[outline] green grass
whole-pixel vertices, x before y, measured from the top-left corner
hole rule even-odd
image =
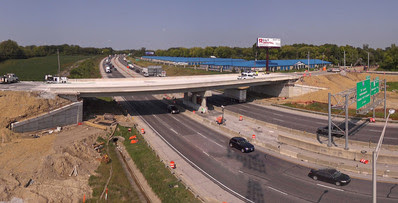
[[[56,55],[51,55],[53,56],[37,57],[26,59],[13,59],[4,61],[0,63],[0,74],[2,75],[8,73],[14,73],[18,76],[20,80],[31,81],[44,81],[44,75],[49,74],[57,74],[58,70],[58,64]],[[71,66],[75,63],[80,60],[89,58],[91,56],[81,56],[60,56],[61,71]]]
[[[387,82],[387,91],[398,91],[398,82]]]
[[[187,190],[183,184],[173,175],[169,171],[156,155],[154,151],[151,150],[141,134],[137,133],[137,129],[133,129],[132,133],[129,133],[127,128],[123,127],[119,127],[120,131],[116,131],[115,135],[123,136],[126,139],[124,143],[128,152],[135,163],[139,169],[146,179],[153,190],[161,200],[163,202],[201,202],[195,198],[191,192]],[[129,137],[134,134],[137,135],[138,143],[134,144],[130,143]]]
[[[70,78],[101,78],[101,75],[99,69],[99,65],[100,61],[105,57],[103,56],[95,56],[81,63],[78,67],[71,70],[70,73]]]
[[[113,202],[140,202],[137,194],[130,184],[119,160],[117,157],[115,150],[115,146],[112,141],[103,151],[104,153],[108,147],[109,151],[109,156],[111,160],[109,163],[101,163],[96,171],[97,175],[90,176],[89,180],[89,184],[93,190],[93,194],[92,198],[87,200],[87,202],[97,202],[103,191],[103,189],[109,177],[110,173],[111,165],[112,167],[112,176],[108,185],[108,201]],[[105,139],[98,139],[98,142],[105,142]],[[100,202],[106,202],[103,198]]]
[[[281,104],[290,107],[308,110],[319,112],[328,113],[328,104],[326,103],[322,103],[314,102],[314,103],[306,105],[290,103]],[[368,118],[373,116],[373,112],[371,110],[368,114],[362,115],[356,114],[356,109],[349,109],[349,116],[356,117],[361,117]],[[384,109],[382,108],[378,108],[380,109],[376,109],[375,114],[376,118],[384,118]],[[344,112],[333,109],[332,110],[332,114],[338,114],[344,116],[345,114]],[[396,120],[398,119],[398,115],[397,114],[394,114],[390,115],[390,119]],[[388,110],[387,113],[388,115]]]

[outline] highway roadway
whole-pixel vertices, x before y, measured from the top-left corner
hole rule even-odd
[[[251,117],[266,122],[286,127],[311,133],[316,133],[318,127],[324,127],[328,125],[327,116],[316,116],[307,113],[286,111],[276,108],[269,107],[248,103],[237,103],[228,98],[221,95],[214,95],[208,99],[207,102],[216,106],[224,105],[226,109],[236,113],[242,114],[244,116]],[[353,120],[349,122],[349,127],[351,134],[349,134],[349,139],[367,142],[377,143],[379,139],[385,122],[376,124],[364,121]],[[394,124],[387,125],[383,144],[387,144],[398,145],[398,125]]]
[[[371,201],[371,182],[357,179],[353,179],[349,185],[342,187],[338,187],[330,184],[314,181],[307,176],[310,169],[306,167],[291,163],[268,154],[262,150],[258,149],[254,152],[244,154],[234,149],[228,147],[228,138],[222,134],[204,125],[181,114],[169,114],[165,104],[149,94],[144,96],[132,96],[124,97],[129,104],[140,113],[145,120],[171,144],[199,167],[218,180],[225,186],[236,192],[235,196],[246,202],[367,202]],[[398,201],[398,191],[394,190],[396,185],[385,183],[378,183],[378,202],[394,202]],[[109,76],[119,77],[118,73],[112,72]]]

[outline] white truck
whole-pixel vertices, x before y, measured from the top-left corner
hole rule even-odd
[[[19,78],[13,73],[7,73],[6,75],[0,76],[0,83],[6,84],[7,82],[7,84],[10,83],[14,83],[19,82]]]
[[[62,77],[49,75],[45,75],[45,82],[48,83],[67,83],[68,79],[67,77]]]
[[[244,79],[253,79],[255,78],[255,74],[251,72],[242,72],[240,76],[239,75],[237,79],[239,80]]]

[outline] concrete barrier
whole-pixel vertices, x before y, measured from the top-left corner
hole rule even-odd
[[[64,126],[73,124],[77,124],[78,122],[82,122],[83,114],[83,101],[79,101],[73,103],[51,111],[48,113],[41,115],[25,120],[17,122],[11,124],[11,129],[15,132],[19,132],[19,133],[35,131],[46,129],[53,128],[60,126]]]

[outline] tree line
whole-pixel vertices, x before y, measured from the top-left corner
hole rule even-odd
[[[254,43],[252,47],[244,48],[239,47],[215,46],[186,48],[180,47],[170,48],[166,50],[148,50],[144,47],[137,50],[124,50],[116,51],[111,48],[83,48],[77,45],[71,45],[65,44],[61,45],[31,46],[20,46],[14,41],[8,40],[0,43],[0,62],[9,59],[20,59],[53,55],[59,50],[60,54],[67,55],[108,55],[118,53],[131,53],[137,57],[144,56],[146,51],[154,51],[157,56],[192,57],[206,57],[215,56],[219,58],[240,58],[248,60],[266,60],[266,49],[258,48]],[[379,66],[385,70],[393,70],[398,71],[398,47],[394,44],[384,49],[378,48],[376,49],[370,48],[368,44],[364,44],[361,48],[348,45],[344,46],[339,46],[332,44],[317,45],[301,44],[295,44],[291,45],[285,45],[278,49],[269,49],[269,60],[286,59],[306,59],[308,56],[312,59],[319,59],[331,62],[336,65],[344,65],[344,51],[345,53],[346,66],[357,65],[367,65],[369,53],[369,62],[371,66]]]
[[[398,70],[398,47],[394,44],[384,49],[377,48],[377,49],[370,48],[368,44],[364,44],[362,48],[348,45],[344,46],[339,46],[332,44],[326,44],[317,46],[306,44],[295,44],[291,45],[285,45],[278,49],[269,49],[269,60],[288,59],[307,59],[309,54],[310,59],[319,59],[331,62],[336,65],[344,66],[344,51],[345,53],[346,66],[357,65],[367,66],[368,62],[368,52],[369,54],[369,62],[370,66],[379,66],[383,69],[388,70]],[[240,58],[248,60],[266,60],[266,49],[258,48],[255,43],[254,46],[247,48],[220,46],[209,46],[204,48],[198,47],[188,48],[178,47],[165,50],[154,50],[157,56],[190,57],[207,57],[214,56],[220,58]],[[139,50],[132,50],[135,56],[143,56],[147,50],[144,47]]]
[[[61,55],[106,55],[113,54],[114,50],[111,48],[94,48],[90,47],[84,48],[77,45],[70,45],[66,44],[60,45],[52,45],[38,46],[34,45],[28,46],[23,47],[18,45],[15,41],[11,40],[7,40],[0,43],[0,62],[9,59],[23,59],[35,57],[39,57],[57,54],[57,49]]]

